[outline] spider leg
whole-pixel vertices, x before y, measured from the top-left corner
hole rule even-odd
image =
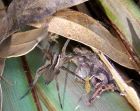
[[[64,85],[63,98],[63,107],[64,105],[65,101],[64,103],[65,99],[65,96],[67,84],[68,76],[68,72],[66,70],[65,81]],[[69,62],[67,68],[69,68],[70,64]]]
[[[92,97],[92,98],[89,99],[89,103],[91,104],[91,102],[96,101],[94,100],[98,97],[96,96],[100,96],[102,93],[102,89],[103,85],[101,84],[97,87],[99,88],[96,88]]]
[[[47,49],[42,48],[42,47],[39,43],[37,46],[42,52],[44,55],[43,56],[43,60],[47,59],[50,60],[52,59],[52,56],[51,51],[54,44],[55,43],[50,43]]]
[[[48,66],[45,65],[41,67],[36,71],[36,73],[35,77],[33,81],[30,85],[27,91],[26,92],[20,99],[21,100],[30,93],[30,92],[33,88],[37,82],[40,76],[44,73],[46,68],[49,66],[47,65]]]
[[[31,86],[34,86],[37,82],[39,78],[42,74],[44,74],[45,71],[46,73],[46,69],[47,69],[49,65],[44,65],[40,67],[36,72],[36,74],[32,83]]]
[[[61,54],[62,56],[66,56],[65,51],[66,53],[66,49],[70,41],[70,39],[67,39],[67,40],[62,48]]]
[[[63,108],[60,95],[59,85],[57,77],[57,76],[56,74],[55,78],[57,91],[58,92],[58,96],[61,109],[63,109]]]
[[[61,69],[68,72],[69,73],[75,76],[81,80],[85,82],[85,80],[84,79],[73,72],[71,71],[67,68],[63,66],[62,65]]]
[[[96,101],[94,100],[98,97],[96,96],[99,96],[103,93],[107,91],[112,91],[116,90],[116,86],[112,83],[110,84],[101,84],[97,87],[99,88],[96,88],[94,93],[91,99],[89,99],[89,103],[91,103],[92,101]]]
[[[7,80],[5,77],[1,76],[0,75],[0,80],[2,80],[8,84],[9,85],[14,85],[10,82],[12,81]]]

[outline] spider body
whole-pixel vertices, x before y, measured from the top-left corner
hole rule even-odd
[[[59,87],[57,79],[57,75],[59,74],[61,69],[67,71],[71,74],[75,76],[79,79],[77,80],[82,80],[83,83],[84,81],[86,91],[88,95],[91,91],[91,88],[95,90],[94,91],[88,102],[89,104],[97,98],[97,96],[100,96],[103,92],[111,90],[112,91],[116,90],[116,86],[111,76],[106,68],[102,62],[95,53],[92,52],[84,48],[80,49],[79,48],[75,48],[74,51],[75,54],[71,55],[67,55],[65,54],[66,48],[70,40],[67,40],[62,49],[59,53],[52,53],[50,50],[49,53],[51,56],[50,60],[50,64],[46,64],[40,67],[37,71],[33,82],[29,90],[31,90],[36,83],[39,77],[44,74],[45,76],[45,83],[48,85],[51,81],[55,79],[56,81],[56,86],[58,93],[59,100],[61,108],[63,108],[62,105],[59,91]],[[64,64],[70,62],[73,61],[76,65],[77,66],[75,72],[73,72],[68,69],[64,67]],[[27,92],[25,95],[26,95],[29,93]]]
[[[102,62],[96,54],[84,48],[81,49],[77,48],[73,51],[79,56],[76,56],[73,60],[77,67],[75,71],[76,74],[84,79],[85,79],[85,88],[87,93],[91,92],[90,91],[90,87],[91,88],[90,84],[92,85],[94,89],[94,93],[93,94],[91,98],[90,96],[89,102],[88,100],[89,104],[97,98],[97,96],[100,96],[103,92],[111,90],[112,91],[116,90],[117,89],[113,79],[111,75]]]

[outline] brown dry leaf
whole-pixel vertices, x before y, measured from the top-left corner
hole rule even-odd
[[[138,68],[135,63],[131,60],[129,55],[128,54],[126,49],[125,48],[118,39],[111,35],[108,30],[107,30],[97,21],[90,17],[85,14],[79,12],[67,10],[63,11],[62,11],[55,14],[55,16],[50,19],[48,31],[52,32],[65,37],[82,43],[88,46],[97,48],[114,61],[125,67],[138,70]],[[43,21],[41,22],[34,24],[31,25],[39,28],[43,25],[46,24],[43,19]],[[48,20],[47,21],[48,23]]]
[[[41,28],[39,29],[35,29],[30,31],[22,32],[14,34],[11,38],[6,39],[0,46],[0,57],[5,58],[16,57],[21,56],[26,54],[35,48],[40,41],[45,37],[47,36],[47,29],[45,28]]]
[[[124,95],[130,104],[138,111],[140,111],[140,100],[137,93],[136,92],[132,87],[128,86],[117,71],[110,63],[107,59],[103,54],[104,53],[102,53],[96,49],[94,48],[92,48],[93,51],[97,53],[100,58],[105,64],[108,68],[111,73],[113,78],[117,84],[121,91]]]
[[[0,0],[0,22],[2,19],[6,14],[5,8],[3,2]]]
[[[45,17],[45,16],[49,16],[56,12],[56,11],[66,8],[82,3],[86,1],[89,1],[87,0],[13,0],[9,7],[8,8],[8,12],[7,16],[12,18],[13,19],[15,18],[17,21],[19,25],[26,25],[26,24],[31,22],[34,21],[38,20]]]
[[[49,16],[56,12],[56,11],[61,10],[61,9],[70,7],[84,2],[88,0],[13,0],[9,6],[8,9],[7,14],[4,18],[1,24],[0,29],[0,42],[1,42],[7,38],[10,35],[21,28],[22,27],[33,21],[37,21],[45,17],[45,16]]]
[[[3,9],[4,9],[4,5],[2,1],[3,0],[0,0],[0,10]]]
[[[0,22],[6,14],[5,10],[4,9],[0,9]]]

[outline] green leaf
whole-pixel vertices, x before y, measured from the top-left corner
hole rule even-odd
[[[31,95],[26,97],[25,99],[21,100],[20,99],[20,98],[26,90],[28,86],[27,78],[26,77],[23,69],[22,66],[20,59],[21,58],[12,58],[14,59],[7,60],[6,63],[6,67],[4,73],[4,77],[9,80],[13,84],[9,85],[3,81],[2,80],[3,97],[3,111],[37,111],[37,109],[33,99]]]
[[[140,8],[135,4],[133,0],[118,0],[114,2],[115,1],[109,0],[99,0],[101,4],[104,9],[106,14],[110,20],[112,24],[112,25],[116,30],[117,31],[124,42],[126,46],[132,54],[133,56],[133,51],[138,55],[136,56],[140,57],[140,46],[139,48],[140,40],[140,30],[139,32],[140,26]],[[135,59],[135,56],[134,59],[139,63],[140,63],[139,60]]]
[[[6,15],[5,14],[4,18],[1,23],[0,30],[0,43],[1,43],[7,38],[15,32],[19,31],[19,29],[24,27],[26,25],[34,21],[37,21],[47,16],[49,16],[53,14],[57,11],[62,9],[71,7],[87,1],[88,0],[23,0],[13,0],[8,7]]]

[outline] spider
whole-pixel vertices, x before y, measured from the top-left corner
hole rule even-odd
[[[80,48],[75,48],[74,51],[77,55],[80,55],[72,59],[77,66],[76,71],[75,69],[75,74],[76,74],[85,80],[85,88],[87,93],[90,93],[91,86],[89,85],[92,85],[94,89],[94,91],[92,97],[89,98],[88,103],[90,106],[91,102],[96,101],[94,100],[104,92],[107,91],[118,91],[118,89],[111,75],[104,65],[101,61],[96,54],[84,48],[78,49]]]
[[[65,43],[62,49],[59,53],[53,53],[53,55],[51,50],[48,50],[48,51],[50,55],[46,57],[48,57],[51,61],[50,64],[46,64],[40,67],[36,72],[36,74],[34,80],[31,84],[29,89],[21,98],[21,99],[25,97],[34,86],[38,80],[41,75],[45,74],[45,83],[48,85],[54,78],[56,81],[56,86],[58,93],[59,102],[62,109],[63,109],[63,107],[60,96],[58,80],[57,79],[58,74],[60,73],[60,69],[64,70],[75,76],[81,81],[85,84],[85,89],[89,90],[86,92],[88,93],[90,92],[90,88],[91,84],[93,86],[95,91],[94,92],[92,96],[92,97],[89,98],[88,102],[90,105],[92,101],[93,101],[100,95],[104,92],[110,90],[116,90],[116,86],[113,80],[109,75],[103,64],[99,59],[96,54],[86,49],[82,50],[78,48],[75,48],[74,51],[75,54],[73,55],[68,55],[65,53],[66,51],[67,46],[70,41],[69,38]],[[70,70],[63,66],[67,63],[71,61],[72,61],[76,64],[77,68],[76,68],[75,72],[70,71]]]
[[[45,74],[45,84],[48,85],[54,78],[56,81],[56,86],[58,93],[59,100],[61,108],[63,109],[62,103],[61,100],[59,91],[59,87],[58,83],[57,76],[60,72],[60,69],[67,71],[71,74],[76,76],[80,79],[83,80],[85,79],[83,79],[77,75],[76,75],[71,71],[64,67],[63,65],[69,62],[73,57],[74,56],[70,56],[66,55],[65,50],[66,52],[66,48],[70,40],[67,40],[64,45],[61,52],[60,53],[56,53],[52,54],[52,53],[49,49],[48,52],[50,52],[46,55],[51,61],[51,63],[50,64],[46,64],[40,67],[36,72],[36,74],[33,81],[30,85],[29,89],[28,90],[21,98],[22,99],[30,92],[37,82],[40,76],[44,74]]]

